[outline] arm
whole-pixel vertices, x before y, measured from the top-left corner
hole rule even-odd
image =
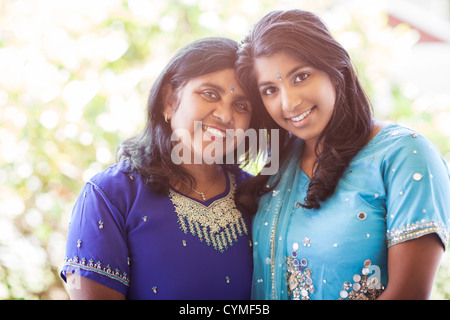
[[[69,294],[71,300],[125,300],[125,295],[117,291],[99,283],[89,279],[76,274],[71,273],[67,273],[67,282]]]
[[[444,251],[442,243],[436,234],[428,234],[417,239],[411,240],[394,245],[388,249],[388,284],[385,290],[378,299],[385,300],[396,300],[394,299],[408,300],[429,299],[431,292],[435,276],[437,272],[442,255]]]
[[[126,296],[129,282],[128,274],[130,274],[129,266],[127,262],[128,252],[124,220],[120,211],[109,201],[104,192],[91,183],[87,183],[83,188],[75,204],[68,231],[66,247],[66,259],[61,271],[61,276],[67,283],[70,297],[74,299],[108,299],[101,288],[112,288]],[[97,297],[95,293],[103,293]]]
[[[388,283],[385,291],[379,298],[386,299],[429,299],[434,279],[447,241],[450,201],[449,171],[444,160],[432,143],[423,136],[405,132],[400,128],[399,136],[393,135],[390,151],[386,155],[383,161],[384,165],[384,178],[387,195],[386,202],[387,215],[386,220],[388,247],[387,261],[388,273]]]

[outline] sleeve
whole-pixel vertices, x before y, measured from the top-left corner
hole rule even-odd
[[[65,263],[61,272],[62,279],[67,282],[66,272],[78,274],[107,286],[126,295],[129,284],[129,259],[125,228],[125,218],[108,199],[101,189],[89,181],[82,189],[73,210],[67,238]]]
[[[387,196],[386,201],[387,214],[386,218],[387,228],[387,247],[429,234],[434,233],[438,235],[446,250],[448,243],[448,227],[450,215],[450,183],[448,167],[437,149],[424,137],[413,133],[402,137],[390,146],[390,150],[385,158],[384,179]]]

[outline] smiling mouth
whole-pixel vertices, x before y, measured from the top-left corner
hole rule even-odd
[[[312,108],[308,110],[296,117],[291,118],[287,118],[290,120],[294,122],[298,122],[301,121],[307,117],[316,107],[317,106],[313,106]]]
[[[210,127],[206,125],[202,125],[203,129],[204,130],[209,133],[214,137],[222,139],[225,139],[226,135],[227,134],[223,131],[219,129],[212,127]]]

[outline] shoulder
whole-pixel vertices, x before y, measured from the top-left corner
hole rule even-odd
[[[398,124],[388,124],[384,126],[372,140],[374,148],[375,148],[384,153],[386,158],[399,157],[407,157],[412,155],[416,155],[424,157],[433,156],[440,156],[439,152],[430,140],[415,130]]]
[[[440,164],[446,163],[435,145],[425,136],[415,130],[400,126],[398,126],[398,129],[392,133],[394,136],[394,143],[392,143],[392,150],[390,150],[389,155],[394,156],[396,152],[400,154],[404,157],[412,158],[416,162],[425,161],[428,163],[436,162]]]
[[[135,200],[138,194],[144,190],[147,190],[144,192],[151,192],[151,190],[147,187],[138,173],[132,170],[130,164],[126,159],[122,161],[110,166],[92,177],[87,183],[92,185],[110,202],[118,209],[122,212],[126,212]]]
[[[382,125],[379,129],[377,133],[372,140],[378,140],[385,143],[387,142],[391,143],[395,143],[400,141],[404,141],[407,139],[412,139],[421,136],[414,130],[398,124],[394,123],[387,123]]]
[[[131,167],[128,161],[124,160],[108,167],[102,171],[96,174],[91,178],[90,177],[89,182],[103,190],[106,190],[112,188],[122,188],[126,187],[131,184],[134,179],[136,174],[133,174]]]
[[[380,150],[383,150],[383,159],[382,164],[386,174],[386,178],[404,178],[404,175],[409,176],[415,174],[417,178],[427,175],[433,178],[433,183],[442,183],[448,186],[449,172],[448,167],[445,160],[436,147],[429,139],[416,131],[399,125],[391,125],[388,129],[383,132],[383,139],[380,143],[381,147]]]

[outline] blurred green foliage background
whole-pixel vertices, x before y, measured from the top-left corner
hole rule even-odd
[[[450,156],[450,105],[449,90],[438,94],[430,94],[398,78],[396,62],[402,62],[419,40],[418,33],[403,22],[394,27],[388,25],[387,13],[378,1],[335,1],[321,0],[301,1],[233,0],[223,1],[201,0],[80,0],[76,1],[40,0],[0,0],[0,299],[68,299],[65,287],[58,275],[64,258],[66,232],[72,208],[81,187],[91,176],[115,161],[115,152],[119,142],[138,132],[144,126],[146,99],[152,83],[176,49],[192,40],[206,36],[227,36],[239,41],[257,19],[270,10],[282,8],[301,8],[319,13],[339,40],[350,52],[368,93],[372,99],[377,117],[382,120],[399,122],[415,129],[432,140],[449,162]],[[446,254],[433,291],[433,299],[450,299],[450,263]]]

